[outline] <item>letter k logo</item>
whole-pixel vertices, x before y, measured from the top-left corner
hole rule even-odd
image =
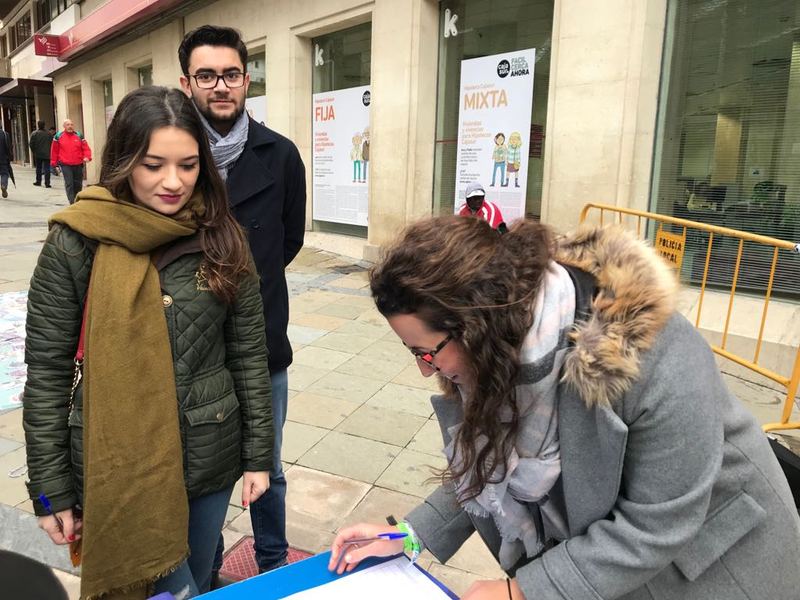
[[[456,23],[458,19],[458,15],[454,13],[451,13],[450,9],[445,9],[444,27],[443,34],[445,38],[451,37],[456,37],[458,34],[458,30],[456,26]]]
[[[323,48],[321,48],[315,43],[315,66],[323,66],[324,64],[323,52]]]

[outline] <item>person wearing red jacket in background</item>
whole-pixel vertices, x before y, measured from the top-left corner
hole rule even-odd
[[[474,216],[480,218],[486,221],[495,229],[502,233],[507,232],[507,227],[504,221],[499,207],[495,204],[485,200],[485,192],[483,186],[477,182],[473,182],[467,186],[465,194],[466,201],[460,208],[458,214],[461,216]]]
[[[69,203],[73,204],[76,196],[82,189],[84,163],[91,161],[91,149],[81,133],[75,130],[73,120],[65,119],[63,123],[63,130],[55,135],[52,140],[50,163],[52,167],[60,166],[64,179],[65,189]]]

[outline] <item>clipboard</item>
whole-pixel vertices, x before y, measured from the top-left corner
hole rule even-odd
[[[287,596],[329,583],[358,572],[402,556],[409,560],[404,554],[379,558],[370,558],[363,561],[350,573],[339,575],[330,572],[327,568],[331,553],[328,551],[289,565],[199,596],[204,600],[247,600],[257,598],[261,600],[278,600]],[[414,567],[420,571],[450,598],[458,600],[458,596],[425,570],[415,564]]]

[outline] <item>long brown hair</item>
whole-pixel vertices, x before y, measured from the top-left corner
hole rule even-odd
[[[386,317],[398,314],[415,314],[432,330],[452,335],[464,347],[475,382],[469,400],[464,409],[464,420],[455,442],[464,461],[459,465],[449,464],[441,474],[444,481],[455,481],[469,473],[471,485],[461,491],[461,500],[477,496],[487,483],[493,482],[499,465],[506,471],[508,457],[519,427],[519,413],[516,402],[515,386],[520,366],[519,354],[522,343],[533,321],[532,306],[545,269],[553,254],[553,242],[549,229],[533,221],[519,220],[504,234],[500,234],[480,218],[449,216],[423,220],[408,227],[370,272],[371,291],[379,311]],[[452,401],[460,401],[457,386],[440,376],[441,387]],[[508,410],[512,416],[510,423],[502,423],[499,416]],[[489,442],[478,447],[480,436],[486,436]]]
[[[205,211],[198,219],[198,229],[204,257],[203,274],[212,292],[222,301],[230,304],[235,299],[241,278],[253,272],[245,234],[231,213],[225,186],[215,167],[204,128],[190,99],[180,90],[157,86],[146,86],[130,92],[122,100],[108,129],[107,142],[103,152],[99,184],[109,190],[116,198],[133,201],[129,180],[134,169],[146,154],[152,133],[161,127],[174,127],[187,131],[199,144],[199,175],[195,189],[203,195]]]

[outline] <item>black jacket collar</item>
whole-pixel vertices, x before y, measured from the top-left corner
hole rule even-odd
[[[259,156],[257,151],[263,147],[275,143],[278,139],[277,134],[249,118],[248,138],[241,155],[228,173],[227,186],[230,204],[234,207],[248,199],[259,194],[274,184],[274,179]]]

